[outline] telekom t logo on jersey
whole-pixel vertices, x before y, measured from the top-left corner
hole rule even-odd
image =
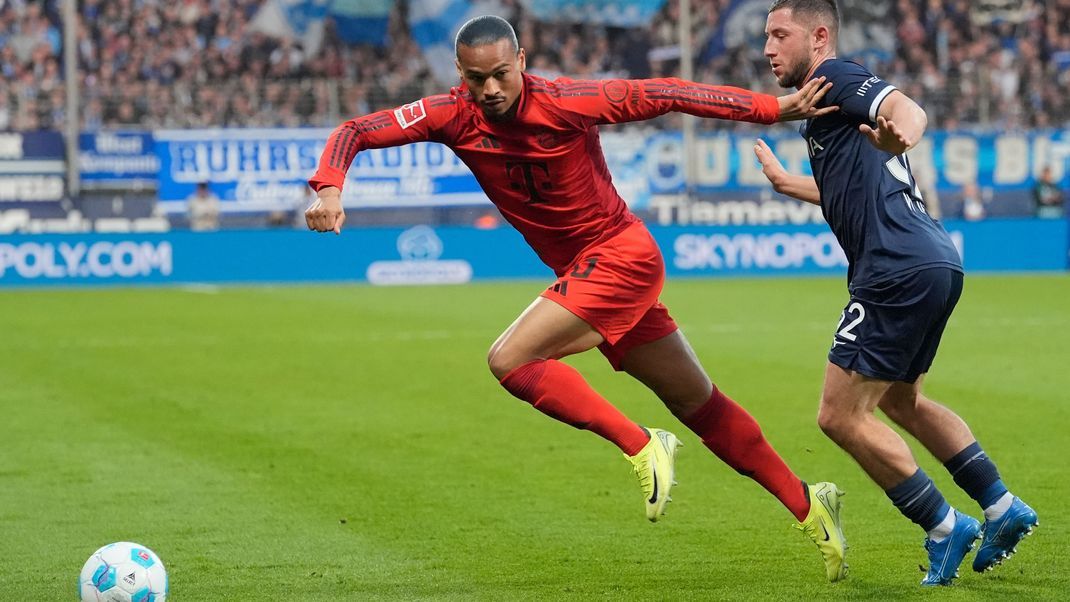
[[[524,202],[532,204],[539,204],[547,201],[540,195],[540,191],[547,191],[552,189],[547,162],[507,161],[506,168],[510,182],[510,187],[514,190],[526,190],[529,196]]]

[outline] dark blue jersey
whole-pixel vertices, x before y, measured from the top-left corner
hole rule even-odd
[[[874,147],[858,128],[863,122],[874,127],[880,104],[895,88],[856,63],[830,58],[817,68],[812,77],[824,76],[834,85],[818,106],[840,105],[841,111],[806,121],[800,130],[807,143],[813,173],[820,191],[822,212],[849,260],[848,288],[873,284],[928,267],[945,266],[962,271],[960,256],[943,227],[928,215],[905,155],[897,156]]]

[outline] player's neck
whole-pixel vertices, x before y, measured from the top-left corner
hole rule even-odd
[[[815,57],[806,75],[800,84],[796,89],[801,89],[813,76],[818,67],[826,61],[837,58],[834,51],[829,51]]]

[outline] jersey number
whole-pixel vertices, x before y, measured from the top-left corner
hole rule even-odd
[[[585,279],[589,277],[595,268],[597,263],[597,258],[591,258],[587,260],[587,264],[585,269],[581,271],[581,264],[576,264],[570,275],[571,276],[576,278]]]
[[[838,327],[843,324],[847,317],[848,312],[856,314],[858,316],[842,328],[838,330],[837,335],[842,337],[850,341],[856,341],[857,335],[851,331],[865,319],[865,312],[864,307],[859,303],[855,302],[850,304],[846,310],[841,314],[841,318],[839,322]]]
[[[909,169],[909,162],[905,155],[899,155],[893,157],[887,161],[885,165],[892,176],[912,189],[912,195],[902,194],[909,210],[915,213],[919,212],[925,214],[926,212],[920,189],[916,182],[912,182],[912,178]]]

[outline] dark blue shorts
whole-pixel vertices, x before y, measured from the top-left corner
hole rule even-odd
[[[872,286],[856,288],[841,317],[829,355],[829,361],[839,366],[877,379],[912,383],[929,370],[935,356],[943,331],[962,292],[963,274],[950,268],[935,267],[904,275]]]

